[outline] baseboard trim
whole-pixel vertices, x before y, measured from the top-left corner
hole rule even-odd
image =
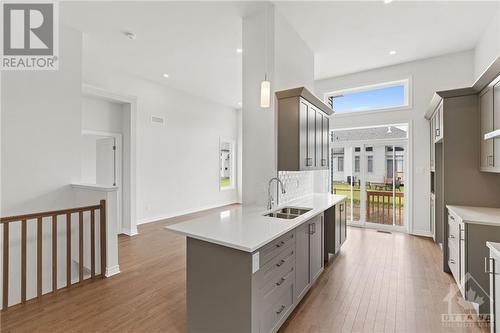
[[[150,223],[156,222],[167,219],[177,217],[184,215],[195,213],[202,211],[221,207],[234,204],[238,204],[238,200],[233,200],[228,202],[214,205],[210,205],[199,207],[194,209],[190,209],[176,212],[174,213],[157,216],[148,218],[144,218],[140,219],[137,221],[137,225],[145,224]]]
[[[128,236],[133,236],[138,235],[138,231],[137,227],[131,229],[129,228],[122,228],[122,233],[127,235]]]
[[[432,233],[428,231],[423,231],[415,230],[409,233],[412,235],[417,236],[428,237],[432,238],[433,236],[433,234]]]
[[[115,265],[117,266],[110,267],[106,267],[105,275],[106,277],[110,277],[112,276],[120,273],[119,265]]]

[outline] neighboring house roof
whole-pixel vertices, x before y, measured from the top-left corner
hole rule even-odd
[[[384,127],[364,128],[359,129],[343,130],[334,130],[333,133],[334,136],[333,141],[335,142],[358,141],[364,140],[385,139],[403,138],[407,138],[407,131],[401,129],[393,126],[388,127]]]

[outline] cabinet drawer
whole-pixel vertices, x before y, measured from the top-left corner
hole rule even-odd
[[[279,325],[286,315],[290,312],[293,302],[293,296],[294,284],[290,280],[284,287],[281,292],[271,306],[266,306],[261,314],[260,331],[262,333],[274,332],[277,330]]]
[[[451,271],[458,285],[460,285],[460,273],[459,275],[460,270],[459,266],[460,264],[459,249],[459,241],[454,239],[449,239],[448,242],[448,264]]]
[[[266,283],[260,290],[261,297],[260,298],[262,304],[273,304],[284,289],[286,289],[289,284],[294,282],[295,278],[295,271],[293,263],[290,262],[284,267],[282,273],[278,275]]]
[[[265,266],[268,262],[278,255],[286,248],[291,244],[294,244],[295,240],[294,232],[290,232],[282,236],[261,248],[260,253],[260,260],[261,266]]]
[[[282,252],[272,259],[265,265],[256,272],[255,276],[258,286],[260,287],[270,282],[278,277],[283,275],[288,267],[290,263],[294,266],[295,260],[295,247],[293,243],[290,243]]]

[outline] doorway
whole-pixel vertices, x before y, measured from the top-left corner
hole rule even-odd
[[[370,132],[379,133],[372,138],[367,140],[355,140],[355,139],[367,137],[365,129],[355,129],[335,130],[332,135],[333,141],[331,152],[331,175],[332,193],[347,196],[347,219],[351,225],[386,230],[391,230],[407,232],[408,228],[407,200],[410,186],[409,177],[407,126],[400,125],[398,130],[387,131],[388,125],[381,128],[371,128]],[[398,131],[402,138],[394,138],[384,139],[384,137]]]

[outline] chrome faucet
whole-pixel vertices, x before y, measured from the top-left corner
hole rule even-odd
[[[280,183],[281,185],[281,190],[282,194],[285,194],[286,192],[283,182],[278,178],[276,177],[272,177],[274,178],[271,178],[268,184],[268,204],[267,209],[270,210],[273,208],[274,200],[274,199],[271,193],[271,185],[274,179],[275,180],[276,180],[279,186]],[[278,197],[278,201],[279,203],[279,199]]]

